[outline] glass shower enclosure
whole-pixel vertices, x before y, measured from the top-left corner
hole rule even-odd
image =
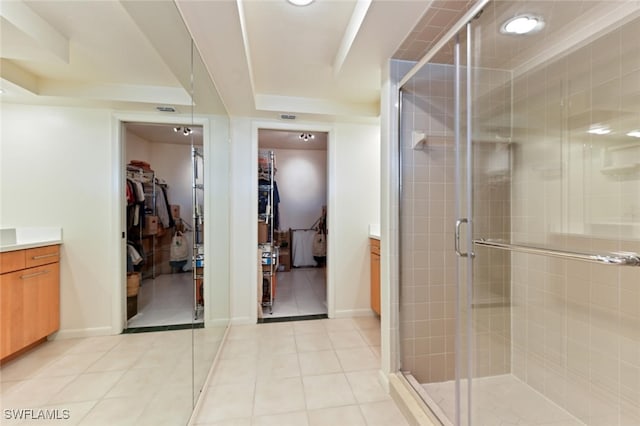
[[[580,425],[640,425],[640,128],[640,2],[494,1],[484,3],[436,50],[431,52],[400,81],[399,154],[400,159],[399,262],[399,337],[401,372],[442,424],[469,425],[527,424]],[[539,20],[530,34],[511,34],[504,28],[509,19],[520,16]]]

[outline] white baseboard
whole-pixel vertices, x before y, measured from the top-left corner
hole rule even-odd
[[[247,325],[256,324],[255,318],[249,317],[236,317],[231,319],[230,324],[231,325]]]
[[[227,318],[228,319],[213,319],[205,321],[205,328],[214,327],[226,327],[229,325],[231,320]]]
[[[343,318],[364,317],[368,317],[376,315],[371,309],[356,309],[354,310],[336,310],[334,314],[334,318]]]
[[[61,330],[49,337],[49,340],[67,339],[76,338],[82,338],[99,336],[103,336],[116,335],[121,333],[116,331],[111,327],[93,327],[95,328],[77,329],[73,329]]]
[[[390,392],[390,388],[389,379],[387,375],[384,371],[380,370],[378,372],[378,380],[388,395]]]

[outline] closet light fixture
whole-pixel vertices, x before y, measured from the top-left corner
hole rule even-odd
[[[298,138],[305,142],[307,142],[315,138],[315,135],[314,135],[310,133],[301,133]]]
[[[307,6],[311,4],[314,0],[286,0],[291,4],[297,6]]]
[[[183,134],[183,135],[187,136],[193,132],[192,128],[186,127],[183,128],[179,126],[173,128],[174,132],[182,132]]]
[[[640,130],[634,130],[632,131],[627,133],[626,135],[631,137],[640,138]]]
[[[516,16],[506,21],[500,28],[500,32],[504,34],[516,35],[531,34],[539,31],[546,25],[541,17],[528,14]]]

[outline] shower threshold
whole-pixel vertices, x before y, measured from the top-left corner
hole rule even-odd
[[[473,425],[526,425],[584,426],[585,424],[568,412],[513,375],[502,375],[479,378],[473,380]],[[410,382],[422,398],[446,425],[454,424],[455,418],[455,381],[420,384],[411,376],[407,376]],[[467,381],[462,379],[460,388],[462,397],[466,398]],[[467,409],[461,403],[461,416],[464,420],[467,416]]]

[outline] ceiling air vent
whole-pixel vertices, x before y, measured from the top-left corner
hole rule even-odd
[[[157,106],[156,109],[161,112],[168,112],[172,113],[176,112],[176,111],[175,107],[171,106]]]
[[[286,120],[295,120],[296,118],[296,116],[292,114],[281,114],[280,117],[281,119]]]

